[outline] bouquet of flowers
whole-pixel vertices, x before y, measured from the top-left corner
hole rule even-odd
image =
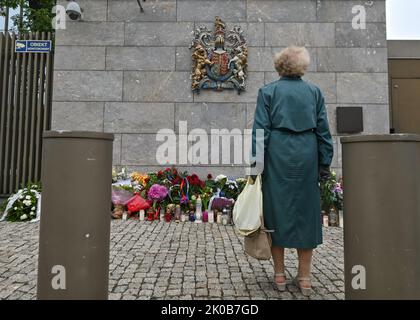
[[[234,203],[234,200],[223,197],[215,197],[211,200],[211,204],[210,205],[212,210],[216,210],[221,211],[225,208],[230,207],[232,207]]]
[[[337,181],[337,174],[333,171],[329,179],[321,183],[320,184],[321,199],[322,209],[327,212],[332,208],[334,208],[337,210],[341,210],[343,205],[343,192],[342,183]]]
[[[0,219],[0,221],[6,220],[12,222],[34,221],[38,221],[40,217],[41,201],[41,188],[39,183],[35,184],[30,183],[24,188],[19,190],[14,194],[10,196],[4,204],[3,209],[3,214]]]
[[[116,171],[118,170],[115,168],[113,168],[112,173],[112,183],[117,183],[117,182],[126,180],[130,179],[130,177],[128,173],[127,174],[127,169],[124,167],[122,167],[120,171]]]
[[[163,201],[168,195],[168,191],[167,187],[157,184],[153,184],[155,185],[152,185],[148,192],[148,199],[153,202],[153,208],[156,209],[157,204]]]
[[[148,175],[147,174],[143,174],[138,172],[134,172],[132,173],[131,174],[131,178],[132,182],[140,188],[144,188],[147,184]]]
[[[340,182],[336,182],[333,189],[333,204],[337,209],[338,210],[342,210],[343,208],[343,192],[342,183]]]

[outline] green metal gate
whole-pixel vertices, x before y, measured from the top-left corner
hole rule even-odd
[[[50,129],[51,117],[52,86],[53,72],[53,53],[15,53],[15,40],[52,40],[52,33],[36,32],[19,36],[13,33],[0,33],[0,197],[6,196],[30,181],[34,182],[40,180],[42,137],[42,131]]]

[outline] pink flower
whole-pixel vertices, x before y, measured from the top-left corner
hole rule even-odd
[[[152,200],[153,201],[160,201],[164,199],[165,199],[168,194],[168,189],[164,186],[158,184],[154,184],[149,190],[148,195],[148,199]]]

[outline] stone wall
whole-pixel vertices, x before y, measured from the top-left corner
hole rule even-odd
[[[52,122],[52,129],[105,131],[115,133],[114,164],[126,166],[130,169],[145,171],[156,168],[155,156],[157,146],[162,142],[156,142],[156,131],[162,128],[177,130],[179,121],[188,121],[188,129],[202,128],[208,131],[212,128],[243,129],[251,128],[258,87],[277,79],[272,60],[273,53],[290,44],[306,45],[311,53],[312,63],[306,79],[320,86],[326,97],[330,124],[336,146],[333,167],[340,172],[341,162],[341,149],[336,130],[335,110],[337,106],[363,106],[365,133],[389,133],[389,123],[385,1],[313,0],[149,0],[142,3],[146,12],[140,13],[136,0],[79,0],[84,10],[83,21],[67,22],[67,29],[57,31]],[[244,28],[249,47],[249,71],[246,92],[240,95],[232,91],[216,92],[202,91],[199,95],[191,93],[190,84],[191,53],[189,49],[194,28],[203,24],[211,27],[217,14],[227,23],[227,28],[239,25]],[[219,165],[210,168],[206,165],[198,165],[193,169],[200,174],[225,172],[230,175],[243,175],[241,166]],[[352,8],[356,5],[364,5],[367,12],[367,30],[354,30],[351,25],[353,17]]]

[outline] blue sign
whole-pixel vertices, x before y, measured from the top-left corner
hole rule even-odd
[[[51,51],[52,43],[51,45],[51,40],[16,40],[15,45],[15,52],[45,52],[47,53]]]

